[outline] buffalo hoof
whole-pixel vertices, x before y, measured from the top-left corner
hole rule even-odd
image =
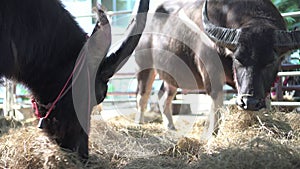
[[[135,120],[134,123],[137,124],[144,124],[144,121],[142,120]]]
[[[176,131],[177,130],[174,125],[168,125],[168,130]]]

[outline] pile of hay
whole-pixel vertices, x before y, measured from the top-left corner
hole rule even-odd
[[[294,112],[287,113],[275,111],[269,112],[241,112],[235,109],[230,108],[222,111],[223,120],[220,124],[220,129],[218,135],[208,141],[204,140],[199,140],[203,126],[203,119],[194,124],[194,127],[187,136],[178,138],[175,131],[166,131],[160,123],[150,123],[143,125],[137,125],[127,117],[118,117],[105,122],[99,119],[92,121],[92,127],[90,135],[90,158],[87,163],[80,162],[75,154],[62,150],[50,139],[41,131],[36,128],[35,124],[23,127],[14,126],[10,126],[12,123],[1,122],[1,128],[7,128],[1,133],[0,142],[0,168],[105,168],[148,169],[167,168],[171,169],[176,168],[184,169],[195,168],[270,168],[300,168],[300,115]]]
[[[12,128],[5,133],[0,137],[0,168],[72,168],[83,167],[82,163],[80,162],[75,154],[69,152],[63,151],[50,139],[46,136],[47,135],[35,126],[26,126],[22,127]]]
[[[300,115],[297,113],[287,113],[275,111],[267,112],[242,112],[235,109],[230,109],[223,112],[223,120],[220,126],[220,130],[217,136],[213,139],[212,139],[203,146],[203,152],[196,154],[197,158],[192,162],[194,167],[209,168],[288,168],[300,168],[300,147],[299,132],[300,127],[299,123]]]

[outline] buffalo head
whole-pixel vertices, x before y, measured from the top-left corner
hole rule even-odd
[[[228,48],[232,53],[234,77],[236,82],[236,86],[238,91],[238,97],[236,102],[239,107],[245,110],[259,110],[262,108],[266,107],[265,99],[270,91],[271,86],[274,81],[279,69],[279,67],[281,60],[283,54],[290,50],[300,48],[300,31],[289,31],[281,30],[275,25],[251,25],[238,28],[226,28],[214,24],[209,20],[207,10],[207,2],[205,1],[203,6],[202,17],[203,28],[208,37],[219,47]]]

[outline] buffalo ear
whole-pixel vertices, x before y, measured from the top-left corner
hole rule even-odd
[[[95,84],[94,86],[94,80],[96,77],[99,65],[104,61],[111,44],[111,28],[107,18],[105,14],[102,10],[98,9],[97,12],[98,17],[98,21],[90,38],[87,39],[87,41],[83,47],[80,52],[74,68],[72,86],[72,95],[74,106],[76,112],[84,112],[88,110],[90,113],[90,108],[100,101],[102,101],[106,91],[99,91],[98,86],[97,89]],[[79,119],[84,118],[82,113],[79,113],[80,115]],[[102,85],[100,89],[104,89],[102,86]],[[86,127],[86,124],[82,125]],[[94,96],[94,91],[96,91]]]
[[[299,49],[300,47],[300,31],[291,31],[278,30],[274,31],[274,45],[277,50],[283,52],[283,53],[287,52],[291,50]]]

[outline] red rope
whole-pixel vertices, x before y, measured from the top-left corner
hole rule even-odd
[[[57,97],[51,105],[47,112],[47,114],[43,117],[44,119],[48,118],[48,117],[51,113],[57,103],[62,97],[65,93],[68,85],[74,75],[74,74],[78,67],[81,63],[82,62],[85,55],[83,54],[81,54],[81,55],[73,70],[71,74],[67,80],[65,84],[60,92]],[[38,118],[42,118],[42,116],[39,111],[38,108],[37,103],[35,99],[32,99],[32,106],[34,110],[35,108],[35,114]],[[80,69],[82,68],[81,66]]]
[[[41,114],[39,112],[37,104],[35,99],[33,97],[31,100],[33,109],[35,110],[34,114],[39,118],[41,118]]]

